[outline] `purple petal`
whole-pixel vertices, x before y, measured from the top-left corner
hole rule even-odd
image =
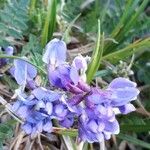
[[[98,132],[102,132],[104,130],[105,126],[106,125],[102,122],[99,122],[98,125],[98,130],[97,128]]]
[[[50,133],[52,130],[52,122],[51,121],[47,121],[43,126],[43,130]]]
[[[98,140],[98,142],[102,142],[104,140],[104,136],[101,132],[96,135],[96,136]]]
[[[92,120],[88,123],[88,127],[92,132],[97,133],[98,125],[94,120]]]
[[[12,108],[12,111],[16,112],[19,108],[21,104],[21,102],[20,101],[16,101],[12,106],[11,110]]]
[[[67,111],[65,107],[63,106],[65,105],[59,104],[54,107],[54,111],[57,117],[63,118],[67,115]]]
[[[123,114],[127,114],[131,112],[136,110],[136,108],[130,103],[119,107],[120,112]]]
[[[131,81],[128,79],[119,77],[119,78],[114,79],[109,85],[109,88],[118,89],[119,88],[132,87],[136,87],[136,83]]]
[[[37,123],[36,127],[39,132],[42,132],[43,128],[43,122],[41,121]]]
[[[63,63],[65,62],[66,58],[66,52],[67,50],[65,42],[62,41],[58,39],[54,39],[52,40],[47,44],[45,50],[46,48],[46,50],[43,56],[43,62],[45,62],[47,64],[51,64],[57,66],[58,66]]]
[[[28,63],[27,64],[27,74],[30,79],[32,79],[36,77],[37,73],[37,69],[32,65]]]
[[[60,97],[61,96],[57,93],[52,91],[50,91],[42,87],[41,87],[34,89],[32,92],[32,94],[39,100],[46,100],[51,102],[54,101],[58,100]]]
[[[29,112],[28,108],[26,106],[22,106],[18,109],[17,113],[20,117],[24,119],[28,116]]]
[[[88,100],[93,103],[96,104],[100,104],[106,101],[105,97],[104,97],[100,94],[93,94],[89,96],[88,95]]]
[[[47,111],[48,115],[51,115],[53,111],[53,107],[52,103],[48,102],[46,104],[45,110]]]
[[[30,124],[26,123],[27,124],[22,125],[22,129],[28,134],[31,134],[32,130],[32,126]]]
[[[79,77],[77,69],[75,67],[71,67],[70,73],[70,77],[74,84],[76,85],[79,81]]]
[[[37,102],[36,107],[37,111],[38,110],[42,108],[45,108],[46,107],[44,102],[41,100]]]
[[[112,92],[112,95],[110,99],[112,100],[112,105],[117,106],[121,106],[127,104],[127,103],[136,99],[139,93],[139,90],[135,88],[124,88],[122,89],[113,90]]]
[[[65,119],[59,122],[60,125],[67,128],[71,127],[73,125],[74,121],[73,117],[70,118],[66,117]]]
[[[38,134],[39,133],[37,129],[35,128],[37,127],[33,127],[32,130],[31,137],[32,139],[36,137]]]
[[[27,74],[27,64],[25,63],[26,62],[18,59],[15,59],[14,62],[14,66],[15,68],[14,73],[14,77],[19,85],[23,85],[26,84]]]
[[[7,46],[9,47],[5,48],[5,53],[8,55],[13,55],[14,49],[12,46]]]
[[[99,113],[104,116],[105,115],[106,117],[107,113],[107,108],[101,105],[98,105],[96,108]]]
[[[104,136],[105,139],[108,140],[111,138],[111,133],[109,132],[105,132],[107,131],[103,132]]]
[[[113,134],[118,134],[120,131],[119,124],[117,120],[113,122],[109,122],[107,120],[105,123],[105,131],[110,132]]]
[[[61,81],[60,75],[58,71],[58,70],[51,71],[50,67],[48,71],[48,78],[51,85],[61,88],[65,87],[64,86]]]

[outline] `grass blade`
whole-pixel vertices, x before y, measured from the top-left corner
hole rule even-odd
[[[117,63],[119,60],[123,60],[127,57],[130,56],[135,53],[141,50],[144,50],[141,48],[146,48],[150,47],[150,38],[148,38],[146,39],[137,41],[133,43],[122,49],[106,55],[103,57],[102,56],[102,60],[107,60],[113,63]]]
[[[104,40],[104,33],[101,37],[100,26],[100,20],[98,20],[98,33],[96,47],[94,51],[93,52],[90,64],[89,64],[87,72],[87,82],[90,83],[99,67],[101,60],[103,52]]]
[[[51,40],[51,38],[52,38],[55,27],[56,21],[56,14],[57,4],[57,0],[49,0],[47,13],[46,16],[44,26],[42,33],[41,42],[42,46],[44,47],[49,40]]]
[[[69,25],[65,31],[62,37],[62,40],[66,42],[68,41],[67,38],[68,35],[72,27],[76,21],[81,15],[81,13],[77,15]]]
[[[141,146],[141,147],[150,149],[150,144],[136,138],[129,135],[126,135],[121,133],[118,135],[116,136],[121,139],[132,143],[136,145]]]

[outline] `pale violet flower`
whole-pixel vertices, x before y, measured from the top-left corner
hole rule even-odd
[[[64,63],[66,59],[66,52],[67,50],[65,42],[61,40],[54,38],[56,39],[51,40],[46,46],[45,48],[45,52],[42,59],[44,63],[57,67],[55,66],[59,66],[59,65]]]
[[[25,85],[29,83],[29,85],[30,83],[29,87],[31,85],[30,82],[31,83],[36,76],[37,74],[37,70],[34,66],[27,62],[23,60],[17,59],[14,60],[14,65],[10,70],[10,72],[15,79],[19,85]],[[33,87],[37,87],[34,84],[36,83],[32,83],[32,86]]]

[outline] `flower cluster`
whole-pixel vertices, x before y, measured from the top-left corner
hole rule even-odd
[[[16,101],[12,107],[13,112],[14,112],[24,120],[24,123],[22,127],[24,131],[28,134],[31,134],[31,137],[35,137],[38,133],[43,131],[48,132],[52,132],[52,119],[57,119],[61,125],[65,126],[66,127],[70,127],[73,123],[73,118],[69,115],[71,115],[69,110],[67,109],[67,105],[62,101],[63,97],[64,96],[60,93],[49,90],[46,89],[42,87],[37,87],[39,88],[36,88],[32,91],[30,96],[27,96],[23,94],[18,94],[19,98],[17,102]],[[67,125],[66,123],[67,121]]]
[[[66,61],[66,52],[67,50],[66,45],[62,40],[54,39],[48,43],[46,47],[46,50],[43,56],[43,62],[45,62],[47,69],[49,83],[54,87],[54,91],[49,90],[43,87],[38,87],[34,80],[37,74],[36,68],[27,62],[20,60],[15,60],[13,68],[11,69],[11,73],[16,80],[19,85],[23,86],[27,85],[31,90],[30,96],[26,95],[19,91],[17,91],[18,95],[18,101],[13,104],[12,110],[24,120],[24,123],[22,127],[24,131],[34,137],[41,132],[52,132],[53,123],[53,119],[56,119],[59,123],[59,125],[68,128],[72,127],[74,123],[74,117],[78,122],[79,140],[91,142],[99,142],[105,139],[110,139],[111,135],[119,133],[119,124],[116,118],[117,113],[126,114],[135,110],[135,107],[130,103],[138,97],[139,91],[136,87],[136,83],[133,82],[125,78],[116,78],[110,83],[106,89],[101,89],[97,87],[92,87],[86,83],[86,72],[88,64],[91,58],[79,55],[73,59],[72,65]]]

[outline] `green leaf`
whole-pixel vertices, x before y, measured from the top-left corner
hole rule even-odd
[[[115,52],[108,54],[102,57],[102,60],[107,60],[111,62],[112,63],[116,63],[120,60],[123,60],[128,57],[135,53],[139,52],[140,51],[144,49],[142,48],[149,48],[150,46],[150,38],[148,38],[146,39],[137,41],[131,44],[130,44],[124,48]]]
[[[62,41],[63,39],[67,44],[68,41],[69,33],[76,20],[82,15],[80,14],[78,14],[69,25],[65,31],[62,37]]]
[[[150,131],[150,124],[146,124],[144,125],[121,125],[121,127],[120,125],[121,131],[128,132],[128,131],[131,132],[141,133],[142,132],[146,132]]]
[[[7,46],[11,44],[12,45],[17,43],[19,38],[20,41],[21,39],[22,41],[24,34],[25,36],[27,32],[26,32],[28,28],[28,24],[29,18],[27,12],[28,14],[27,8],[29,0],[18,0],[20,1],[15,0],[6,2],[4,8],[0,10],[0,22],[1,20],[0,27],[0,34],[1,38],[0,42],[1,46]]]
[[[6,139],[10,139],[13,135],[13,126],[15,125],[16,121],[12,119],[10,120],[6,121],[8,122],[0,123],[0,150],[3,149],[3,143]]]
[[[106,76],[111,74],[113,72],[110,70],[99,70],[101,71],[97,71],[94,77],[101,77]]]
[[[136,28],[136,26],[133,26],[136,24],[139,17],[144,10],[149,0],[144,0],[140,6],[138,8],[138,4],[139,0],[135,1],[131,0],[128,0],[126,5],[125,8],[124,12],[121,18],[120,19],[119,23],[118,23],[112,32],[110,38],[114,39],[120,44],[115,44],[111,42],[110,41],[105,44],[104,54],[107,54],[115,51],[117,47],[121,45],[121,43],[123,43],[126,39],[130,32],[132,27]],[[136,8],[137,10],[135,13]]]
[[[42,33],[41,42],[43,48],[50,39],[51,41],[51,37],[52,38],[55,27],[56,21],[56,14],[57,4],[57,0],[49,0],[47,11],[47,12],[44,25]]]
[[[129,135],[124,134],[120,133],[120,134],[116,136],[121,139],[132,143],[136,145],[141,146],[141,147],[150,149],[150,144],[141,140],[138,139]]]
[[[98,30],[97,41],[95,50],[93,52],[90,64],[89,64],[87,72],[87,82],[90,83],[94,76],[100,65],[101,60],[103,52],[104,40],[104,33],[101,37],[100,24],[100,20],[98,20]]]

